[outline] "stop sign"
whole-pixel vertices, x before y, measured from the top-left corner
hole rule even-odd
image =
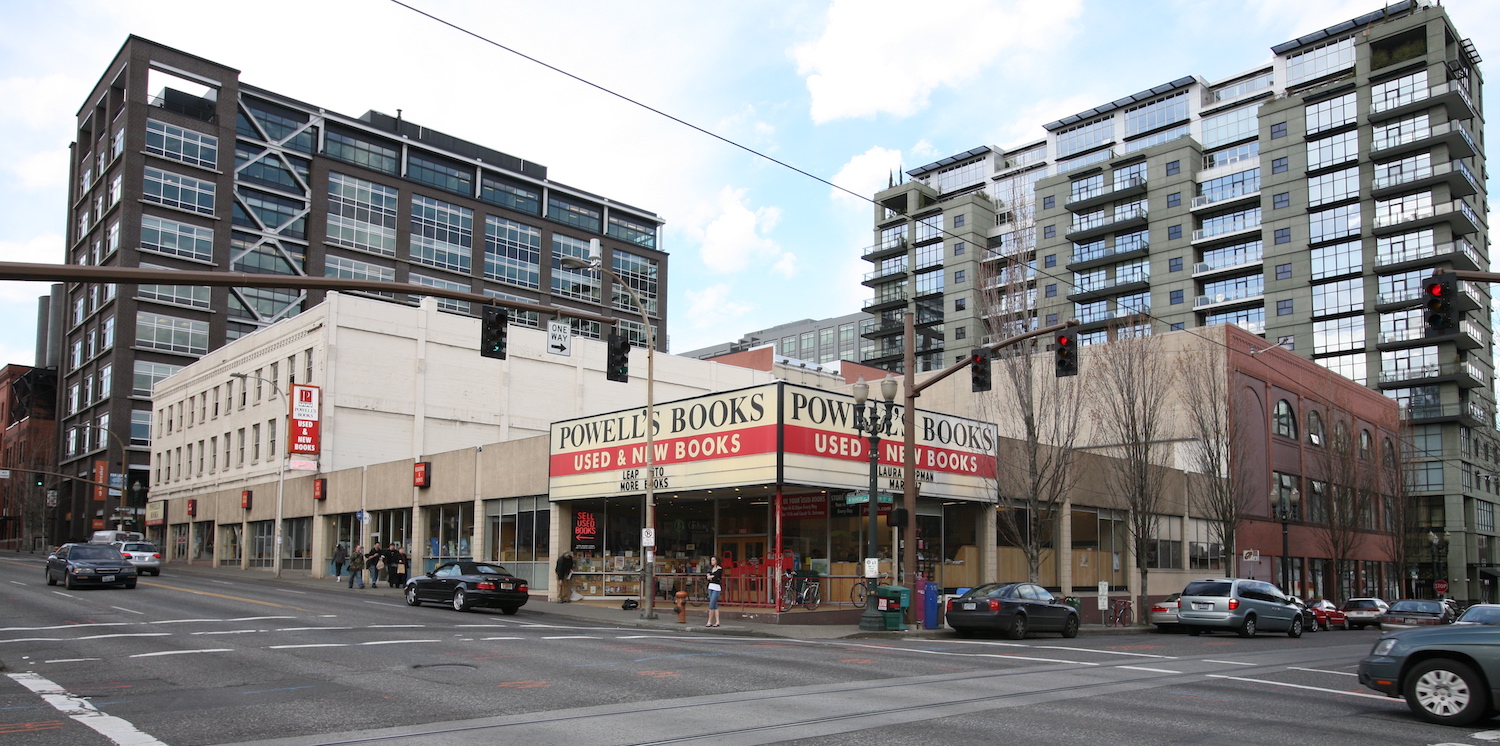
[[[1440,594],[1447,592],[1449,586],[1447,580],[1439,579],[1434,582],[1433,586],[1435,591]]]

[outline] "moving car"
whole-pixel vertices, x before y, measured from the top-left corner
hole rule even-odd
[[[1328,599],[1317,598],[1310,600],[1307,604],[1314,612],[1319,626],[1324,630],[1328,630],[1335,626],[1339,626],[1346,630],[1350,629],[1350,624],[1347,615],[1338,606]]]
[[[1242,637],[1252,637],[1260,630],[1283,632],[1296,639],[1302,635],[1305,623],[1302,607],[1270,583],[1243,578],[1203,578],[1188,582],[1179,599],[1178,619],[1191,635],[1196,636],[1207,630],[1234,630]]]
[[[1382,636],[1357,667],[1360,684],[1392,697],[1404,696],[1410,708],[1420,717],[1430,722],[1448,725],[1467,725],[1488,716],[1496,699],[1495,683],[1500,682],[1500,625],[1431,626],[1388,633]]]
[[[138,532],[118,530],[102,530],[93,532],[88,543],[97,544],[112,544],[131,541],[144,541],[144,535]]]
[[[1352,598],[1346,601],[1342,608],[1350,625],[1356,629],[1362,629],[1368,625],[1380,626],[1380,617],[1388,607],[1387,603],[1381,599],[1372,597],[1364,597],[1360,598]]]
[[[1060,632],[1065,639],[1077,636],[1080,621],[1077,610],[1063,602],[1041,586],[1031,583],[987,583],[971,589],[962,595],[949,601],[946,616],[948,624],[963,638],[982,630],[1002,630],[1012,639],[1023,639],[1029,631]]]
[[[137,571],[115,547],[109,545],[69,543],[63,545],[48,557],[45,571],[47,585],[56,585],[60,582],[67,590],[82,586],[117,586],[129,589],[135,588],[137,583]]]
[[[1474,604],[1464,611],[1455,623],[1461,625],[1500,625],[1500,604]]]
[[[1160,632],[1169,632],[1179,627],[1178,610],[1180,593],[1174,593],[1151,606],[1149,620],[1151,624],[1156,625]]]
[[[467,611],[476,607],[493,607],[508,615],[514,615],[529,599],[529,581],[515,577],[501,565],[495,563],[468,561],[453,561],[444,563],[428,573],[409,578],[405,585],[405,600],[408,605],[418,606],[425,602],[449,604],[457,611]]]
[[[138,574],[149,574],[153,576],[160,576],[162,556],[159,549],[153,544],[142,542],[121,542],[114,545],[121,553],[137,570]]]
[[[1393,603],[1380,618],[1381,629],[1408,629],[1418,626],[1436,625],[1453,623],[1455,617],[1449,605],[1437,600],[1402,599]]]

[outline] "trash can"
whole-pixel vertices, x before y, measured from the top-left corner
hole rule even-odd
[[[924,584],[923,594],[924,598],[924,608],[923,629],[939,629],[939,585],[929,582]]]
[[[906,627],[903,619],[903,610],[909,607],[909,590],[901,586],[886,585],[877,587],[876,592],[877,611],[881,613],[884,620],[885,631],[906,631]]]
[[[1073,609],[1081,614],[1081,598],[1070,596],[1066,596],[1063,600],[1064,604],[1071,606]]]

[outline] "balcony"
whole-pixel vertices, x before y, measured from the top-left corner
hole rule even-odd
[[[1255,286],[1230,291],[1195,297],[1193,307],[1194,311],[1204,311],[1241,304],[1257,303],[1263,301],[1264,291],[1263,286]]]
[[[1067,173],[1075,170],[1120,157],[1119,153],[1113,148],[1097,151],[1068,160],[1059,160],[1055,162],[1056,175]]]
[[[1243,219],[1193,231],[1191,245],[1197,245],[1227,239],[1253,233],[1258,233],[1262,224],[1260,217]]]
[[[1444,222],[1450,223],[1453,232],[1458,235],[1475,233],[1483,225],[1477,214],[1461,199],[1452,202],[1433,205],[1412,210],[1375,215],[1373,230],[1375,235],[1386,235]]]
[[[1260,269],[1263,265],[1263,252],[1253,252],[1222,257],[1215,260],[1196,263],[1193,269],[1192,278],[1197,278],[1219,274],[1226,274],[1253,269]]]
[[[1383,271],[1403,271],[1443,262],[1450,263],[1454,268],[1475,271],[1487,268],[1488,264],[1468,240],[1460,239],[1434,246],[1420,246],[1398,251],[1390,251],[1378,253],[1376,259],[1376,267]]]
[[[862,283],[867,286],[882,281],[899,277],[904,279],[909,272],[904,264],[893,267],[889,267],[873,270],[865,274]]]
[[[908,248],[908,243],[906,239],[902,238],[897,240],[884,243],[868,248],[862,255],[862,259],[868,261],[872,261],[886,258],[906,252]]]
[[[1149,314],[1151,310],[1150,305],[1137,308],[1122,308],[1096,312],[1080,316],[1076,319],[1079,321],[1078,332],[1084,332],[1095,331],[1106,328],[1112,324],[1120,323],[1136,317]]]
[[[1065,236],[1067,240],[1075,243],[1084,241],[1113,232],[1146,226],[1148,213],[1146,207],[1140,206],[1128,210],[1104,213],[1101,218],[1080,223],[1075,221],[1072,231]]]
[[[863,312],[874,314],[883,311],[905,306],[907,302],[907,295],[904,291],[900,293],[891,293],[885,294],[870,301],[863,306]]]
[[[1212,206],[1219,207],[1225,207],[1253,201],[1258,203],[1260,194],[1259,180],[1255,182],[1244,184],[1228,189],[1217,190],[1194,198],[1191,203],[1190,210],[1195,212]]]
[[[1388,350],[1450,342],[1454,343],[1461,349],[1477,349],[1485,346],[1488,335],[1480,325],[1470,319],[1464,319],[1461,323],[1459,329],[1449,334],[1436,336],[1427,336],[1423,327],[1417,327],[1400,330],[1382,331],[1379,335],[1376,348],[1383,351]]]
[[[875,339],[889,336],[893,334],[900,334],[904,332],[904,321],[893,319],[880,319],[875,323],[868,325],[861,334],[865,339]]]
[[[1423,189],[1429,189],[1435,185],[1444,183],[1448,185],[1451,197],[1459,197],[1472,195],[1480,191],[1477,181],[1463,162],[1455,160],[1450,162],[1424,166],[1416,169],[1397,172],[1375,177],[1372,183],[1371,195],[1377,199],[1383,199],[1398,193]]]
[[[1145,177],[1131,177],[1121,184],[1102,185],[1096,189],[1089,190],[1072,196],[1064,206],[1070,212],[1077,213],[1117,199],[1124,199],[1145,194],[1147,190],[1147,183]]]
[[[1370,122],[1383,121],[1439,106],[1446,107],[1449,117],[1455,119],[1473,119],[1477,113],[1462,80],[1452,80],[1425,90],[1416,91],[1406,95],[1373,101],[1370,108],[1369,117]]]
[[[1116,262],[1145,257],[1149,254],[1149,241],[1139,240],[1091,251],[1075,252],[1066,268],[1073,271],[1079,271]]]
[[[1085,302],[1109,295],[1146,291],[1149,287],[1149,276],[1141,273],[1134,273],[1100,282],[1082,283],[1076,291],[1067,296],[1068,300],[1076,302]]]
[[[1450,120],[1424,129],[1387,135],[1373,140],[1370,151],[1371,156],[1384,160],[1408,152],[1429,148],[1437,144],[1447,145],[1449,158],[1463,158],[1470,157],[1480,152],[1471,133],[1459,120]]]
[[[1446,421],[1459,421],[1472,426],[1489,427],[1494,423],[1494,414],[1479,402],[1467,402],[1462,404],[1445,404],[1413,405],[1399,410],[1399,418],[1412,424],[1425,424]]]
[[[1410,385],[1452,382],[1464,388],[1475,388],[1489,385],[1489,377],[1480,369],[1471,362],[1457,362],[1426,365],[1381,372],[1379,378],[1379,387],[1384,388],[1398,388]]]
[[[164,88],[160,96],[152,97],[149,102],[150,106],[196,119],[208,123],[217,123],[217,101],[200,97],[170,88]]]

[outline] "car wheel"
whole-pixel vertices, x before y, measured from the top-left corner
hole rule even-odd
[[[975,635],[972,629],[955,627],[954,631],[957,637],[966,639],[971,638]]]
[[[46,578],[46,582],[48,586],[54,586],[58,583],[53,577],[50,571],[45,572]]]
[[[1430,659],[1419,664],[1410,671],[1405,683],[1405,697],[1411,709],[1423,719],[1433,723],[1458,726],[1474,722],[1488,714],[1488,699],[1482,680],[1471,668],[1459,662],[1445,659]]]
[[[1077,636],[1079,629],[1079,620],[1077,616],[1070,614],[1066,620],[1062,632],[1062,637],[1071,639]]]
[[[1164,634],[1171,632],[1171,625],[1165,624],[1158,624],[1157,627],[1159,632]]]
[[[1351,625],[1346,618],[1343,623],[1343,630],[1347,631],[1351,629]]]
[[[499,607],[501,612],[505,615],[514,615],[519,611],[519,606],[509,605]]]
[[[1008,636],[1012,639],[1019,640],[1025,638],[1027,630],[1027,622],[1024,614],[1018,613],[1013,615],[1011,623],[1008,630]]]
[[[160,569],[157,569],[152,571],[152,573],[151,573],[153,577],[159,577],[161,572]]]
[[[1247,615],[1237,631],[1240,637],[1247,638],[1251,638],[1255,636],[1256,632],[1256,624],[1254,616]],[[1300,617],[1297,621],[1300,627]]]
[[[469,610],[469,603],[466,597],[465,591],[461,588],[456,590],[453,596],[452,603],[453,608],[457,611],[464,612]]]
[[[62,583],[65,590],[73,590],[74,586],[71,575],[64,573]]]
[[[136,588],[137,584],[137,580],[130,580],[125,583],[124,587],[127,589],[132,589]]]
[[[1196,627],[1189,626],[1187,629],[1188,636],[1197,637],[1202,634],[1202,630]]]
[[[422,601],[418,598],[415,585],[408,585],[405,590],[405,601],[408,606],[420,606]]]
[[[1303,632],[1303,619],[1299,616],[1293,619],[1290,627],[1287,632],[1288,637],[1293,638],[1300,638]]]

